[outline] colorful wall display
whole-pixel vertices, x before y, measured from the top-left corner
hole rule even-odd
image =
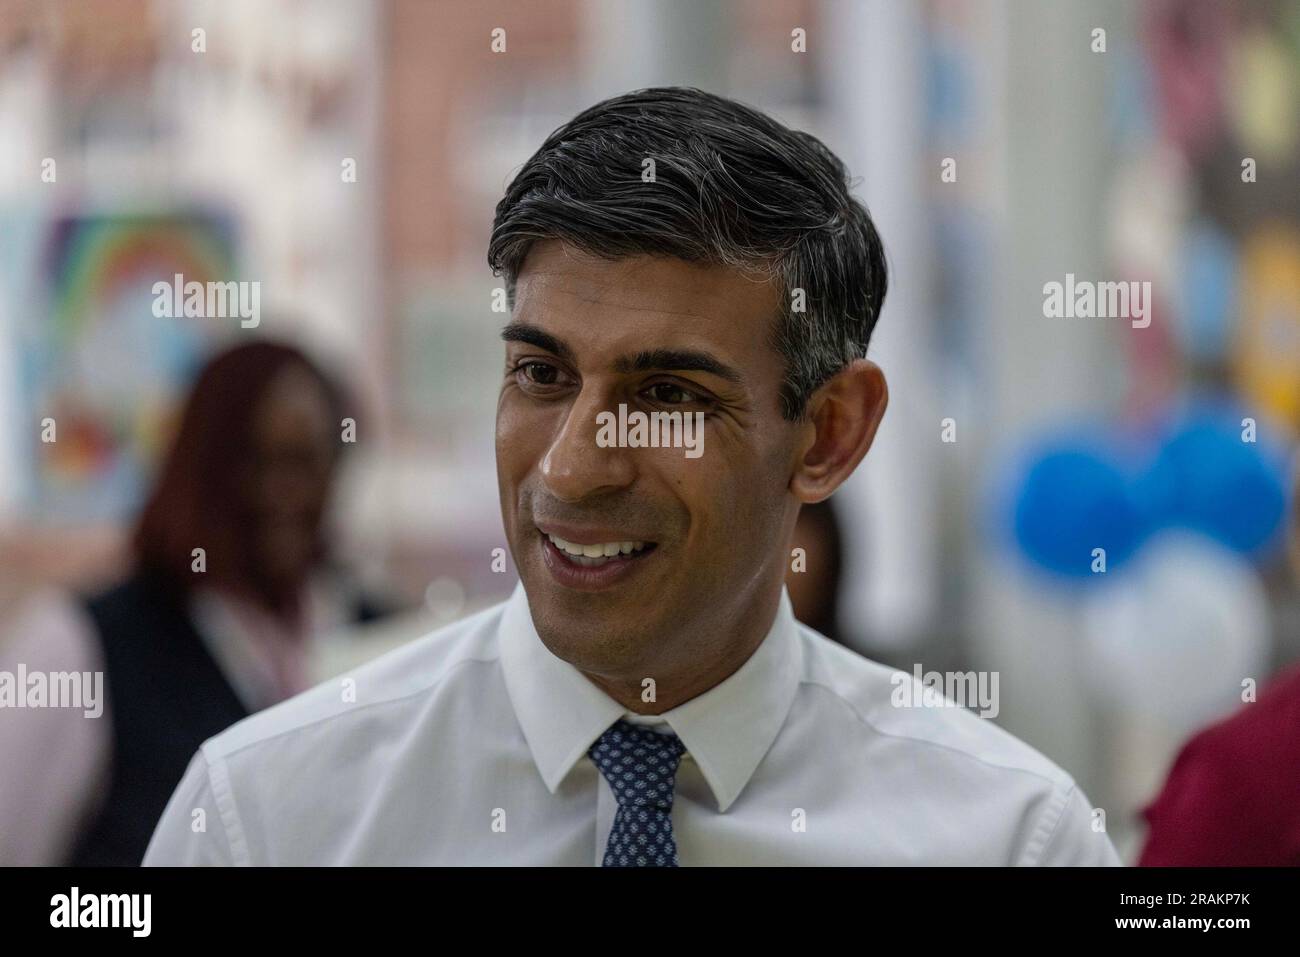
[[[54,522],[92,521],[120,517],[137,503],[152,464],[161,450],[178,393],[213,340],[226,331],[200,319],[157,318],[152,310],[153,282],[179,274],[201,282],[233,279],[235,241],[228,217],[195,213],[172,215],[74,215],[53,219],[35,251],[31,283],[11,310],[17,329],[22,415],[29,424],[25,490],[33,519]]]

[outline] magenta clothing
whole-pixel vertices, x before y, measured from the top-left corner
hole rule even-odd
[[[1294,666],[1264,688],[1256,702],[1248,704],[1232,716],[1201,731],[1186,744],[1178,756],[1160,794],[1143,812],[1151,831],[1139,861],[1139,866],[1300,866],[1300,666]]]

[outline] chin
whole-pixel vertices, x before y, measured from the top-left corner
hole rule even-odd
[[[631,632],[625,615],[604,615],[592,608],[590,602],[563,602],[559,608],[550,596],[542,596],[539,600],[530,602],[534,624],[540,639],[551,653],[582,671],[598,674],[622,675],[634,670],[649,657],[644,618],[638,622],[637,633]]]

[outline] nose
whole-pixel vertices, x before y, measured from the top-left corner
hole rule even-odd
[[[635,468],[627,449],[614,446],[603,447],[596,441],[599,429],[597,417],[604,410],[616,416],[617,412],[608,408],[609,403],[598,396],[585,397],[580,394],[571,407],[549,447],[541,465],[542,478],[550,493],[562,501],[575,502],[606,492],[626,488],[635,480]]]

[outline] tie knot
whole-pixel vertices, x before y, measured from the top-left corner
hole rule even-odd
[[[676,772],[686,748],[676,734],[658,732],[620,719],[602,734],[589,750],[588,754],[609,784],[620,807],[655,807],[666,811],[672,808]]]

